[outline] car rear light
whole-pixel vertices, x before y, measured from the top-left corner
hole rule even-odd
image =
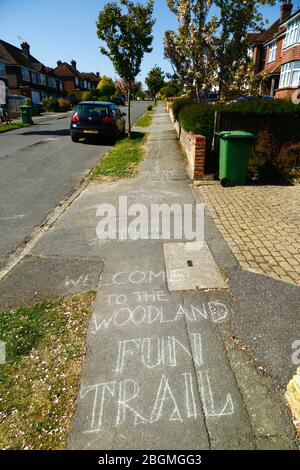
[[[102,123],[108,125],[110,125],[114,123],[114,121],[112,117],[110,116],[106,116],[102,119]]]
[[[77,123],[80,122],[80,118],[79,115],[75,112],[74,112],[71,118],[71,122],[73,123]]]

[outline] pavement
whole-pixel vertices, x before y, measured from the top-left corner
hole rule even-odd
[[[118,209],[121,196],[128,198],[128,205],[141,204],[149,210],[153,204],[189,205],[194,208],[201,198],[186,175],[185,162],[168,115],[161,103],[156,110],[145,148],[145,156],[136,178],[101,184],[91,183],[76,199],[53,226],[37,241],[23,261],[14,267],[0,283],[0,297],[6,305],[16,301],[26,286],[22,302],[48,295],[97,287],[97,296],[87,335],[88,349],[68,444],[68,449],[198,449],[298,449],[298,443],[290,414],[284,399],[284,391],[294,367],[291,361],[291,344],[299,335],[296,329],[299,298],[297,287],[268,277],[246,271],[242,268],[207,211],[204,215],[205,240],[199,240],[198,248],[183,237],[174,244],[166,237],[148,240],[145,234],[138,240],[126,239],[122,230],[123,216],[118,219],[116,239],[99,240],[99,204],[110,204]],[[194,275],[200,268],[212,284],[207,288],[202,285],[193,285]],[[189,284],[183,286],[180,272],[193,271]],[[209,258],[210,268],[208,272],[204,260]]]
[[[36,124],[31,127],[8,132],[0,135],[0,163],[1,167],[0,178],[0,270],[5,266],[10,255],[29,239],[34,229],[43,224],[49,214],[66,200],[89,174],[97,163],[107,152],[111,147],[106,144],[84,141],[78,144],[72,143],[69,134],[69,115],[64,113],[58,116],[34,118]],[[146,109],[148,102],[135,102],[132,108],[132,121],[134,122]]]

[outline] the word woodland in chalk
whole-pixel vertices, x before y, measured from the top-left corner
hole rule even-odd
[[[228,317],[228,310],[226,305],[216,300],[196,303],[195,299],[186,304],[180,295],[176,297],[182,303],[174,301],[174,296],[167,291],[165,270],[137,269],[133,271],[121,271],[117,273],[106,273],[100,281],[100,289],[97,301],[98,307],[92,318],[92,342],[96,364],[101,374],[101,379],[95,375],[92,383],[82,383],[80,394],[85,414],[85,428],[81,431],[86,434],[97,433],[124,425],[129,426],[150,426],[155,423],[164,422],[188,423],[192,420],[214,419],[227,419],[234,414],[234,405],[232,395],[226,390],[220,389],[219,382],[220,369],[210,370],[207,363],[212,364],[212,357],[206,357],[205,350],[206,341],[205,334],[206,330],[217,331],[216,325],[225,322]],[[101,351],[108,360],[103,366]]]

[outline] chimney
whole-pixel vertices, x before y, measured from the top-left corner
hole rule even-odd
[[[100,77],[100,73],[98,72],[96,72],[96,75],[99,79]]]
[[[281,7],[280,19],[280,23],[281,23],[287,20],[291,15],[293,8],[293,4],[289,1],[291,0],[285,0]]]
[[[77,64],[75,60],[72,60],[71,63],[72,67],[76,70],[76,68]]]
[[[22,42],[21,45],[22,53],[27,57],[31,56],[30,55],[30,45],[26,42]]]
[[[62,61],[60,60],[57,61],[57,66],[58,66],[62,65]]]

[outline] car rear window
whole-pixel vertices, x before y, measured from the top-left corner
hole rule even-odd
[[[78,115],[83,116],[96,116],[103,117],[107,115],[108,113],[108,108],[104,105],[86,105],[82,104],[84,105],[78,105],[76,110]]]

